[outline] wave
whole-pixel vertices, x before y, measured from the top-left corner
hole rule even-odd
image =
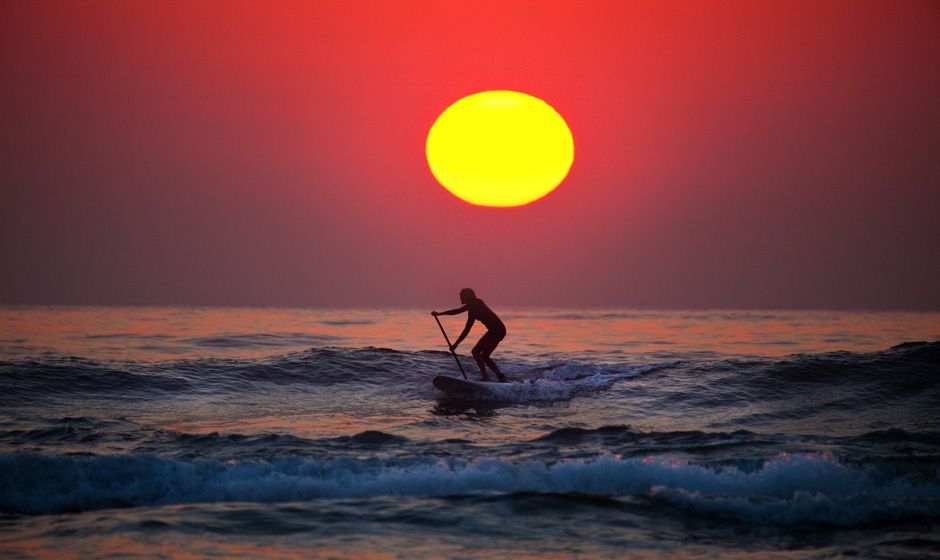
[[[732,432],[676,431],[661,432],[653,431],[636,431],[625,425],[610,425],[592,429],[568,427],[555,430],[534,440],[561,443],[575,443],[598,440],[613,441],[636,441],[646,439],[653,439],[667,441],[721,441],[748,438],[774,439],[788,436],[769,434],[761,434],[746,430],[737,430]],[[940,446],[940,432],[929,431],[919,432],[911,432],[901,429],[894,428],[886,430],[880,430],[863,433],[857,436],[838,438],[812,435],[790,436],[823,441],[834,441],[839,440],[859,442],[866,441],[881,443],[920,443]]]
[[[108,364],[76,357],[49,357],[42,360],[8,361],[0,362],[0,380],[3,384],[4,390],[0,397],[0,404],[17,405],[28,405],[35,401],[51,395],[71,393],[107,393],[131,398],[155,391],[179,392],[193,388],[193,384],[185,377],[166,371],[153,371],[146,368],[130,368],[115,364]]]
[[[364,451],[408,444],[415,446],[435,445],[434,442],[413,442],[406,437],[375,430],[366,430],[353,435],[312,439],[289,434],[273,433],[248,434],[232,433],[189,433],[146,426],[124,418],[102,419],[87,417],[65,417],[57,419],[34,420],[16,429],[0,430],[0,452],[7,451],[53,452],[63,454],[93,455],[97,452],[153,454],[178,459],[214,458],[219,460],[250,459],[264,459],[272,457],[326,455]]]
[[[930,423],[931,411],[940,401],[940,342],[911,342],[884,351],[867,353],[837,352],[818,354],[798,354],[775,360],[726,360],[685,362],[674,368],[670,375],[681,376],[675,383],[664,382],[661,391],[651,393],[650,397],[667,407],[681,401],[682,406],[712,410],[719,408],[745,411],[756,403],[776,403],[773,408],[767,407],[754,411],[753,418],[749,419],[735,415],[734,425],[758,425],[767,420],[804,418],[825,411],[843,411],[903,409],[916,412],[919,418]],[[709,427],[720,428],[722,424],[714,424]]]
[[[666,444],[688,448],[705,445],[741,442],[785,440],[784,436],[760,434],[745,430],[729,432],[678,431],[656,432],[635,431],[628,426],[603,426],[596,429],[587,429],[572,427],[557,429],[535,440],[560,444],[580,444],[588,442],[596,442],[608,444],[625,444],[644,443],[661,445]]]
[[[940,342],[909,342],[881,352],[863,353],[838,352],[812,355],[794,355],[780,360],[712,360],[650,364],[605,364],[525,358],[500,362],[514,383],[494,386],[495,400],[513,403],[566,400],[579,394],[602,391],[612,387],[616,382],[655,370],[662,372],[661,383],[638,385],[647,401],[669,407],[680,401],[684,407],[709,409],[745,406],[789,399],[794,406],[781,407],[772,415],[799,418],[811,413],[806,407],[850,410],[865,407],[903,406],[910,410],[932,410],[940,400]],[[442,351],[400,351],[382,348],[350,348],[324,347],[259,359],[231,359],[213,358],[143,363],[94,361],[76,357],[51,356],[30,360],[0,361],[1,406],[18,407],[57,397],[73,399],[86,395],[134,400],[164,395],[233,392],[267,392],[274,386],[287,386],[310,391],[327,385],[400,389],[411,394],[442,396],[427,389],[432,375],[453,372],[452,356]],[[763,416],[744,421],[744,427],[761,424],[768,412],[758,411]]]
[[[269,461],[183,461],[146,455],[85,457],[0,454],[0,512],[24,514],[43,514],[141,506],[213,502],[256,502],[265,503],[382,496],[448,497],[462,495],[513,494],[524,492],[587,494],[606,498],[629,498],[678,507],[692,513],[722,517],[747,524],[770,525],[817,524],[847,526],[914,519],[927,521],[940,518],[940,471],[920,476],[875,467],[842,463],[824,454],[779,457],[753,470],[741,470],[733,466],[698,464],[666,458],[622,458],[612,454],[589,460],[566,460],[557,462],[488,460],[464,461],[446,457],[429,457],[366,459],[345,458],[326,460],[293,457]]]
[[[856,384],[860,382],[868,382],[899,390],[917,390],[940,383],[940,342],[907,342],[884,351],[867,353],[845,352],[834,352],[818,354],[801,354],[774,361],[758,361],[722,362],[718,367],[733,370],[745,370],[753,372],[758,376],[742,376],[742,381],[756,387],[764,386],[769,382],[779,386],[783,384],[798,385],[803,389],[808,385]]]
[[[427,387],[434,373],[450,372],[453,368],[450,353],[438,351],[408,352],[382,348],[348,348],[326,347],[261,359],[237,359],[215,358],[147,363],[101,362],[75,357],[46,357],[41,360],[0,361],[0,378],[6,390],[0,396],[0,405],[16,406],[26,400],[60,396],[105,395],[131,399],[166,393],[266,391],[273,385],[305,386],[310,388],[338,385],[356,385],[362,387]],[[616,381],[662,366],[607,366],[559,361],[544,363],[504,362],[504,369],[517,383],[496,387],[499,400],[517,402],[567,399],[579,391],[604,388]],[[466,364],[467,371],[474,371]]]
[[[354,382],[365,384],[381,383],[376,374],[390,374],[404,362],[420,360],[420,353],[402,353],[392,350],[372,348],[354,349],[332,348],[317,348],[312,350],[253,360],[213,358],[193,360],[178,360],[153,363],[103,362],[74,357],[52,356],[34,360],[0,361],[0,377],[6,390],[0,397],[0,403],[15,405],[23,398],[41,398],[45,396],[88,394],[122,395],[129,398],[144,397],[151,393],[179,393],[198,389],[235,390],[255,389],[260,385],[278,385],[304,383],[323,385]],[[230,343],[204,339],[205,344]]]
[[[178,459],[212,458],[220,460],[263,459],[288,456],[329,457],[352,454],[360,457],[370,449],[380,454],[395,449],[395,453],[434,454],[445,450],[457,457],[464,456],[465,450],[450,447],[455,443],[469,443],[462,440],[413,439],[377,430],[367,430],[354,434],[313,439],[285,433],[188,433],[140,424],[126,418],[66,417],[24,422],[0,422],[0,453],[22,451],[50,453],[148,453]],[[625,425],[608,425],[593,429],[570,427],[556,429],[544,435],[505,446],[505,451],[514,456],[549,453],[556,459],[581,456],[585,453],[614,452],[636,456],[677,452],[686,456],[706,456],[713,462],[730,458],[741,469],[746,465],[738,459],[748,456],[752,468],[759,467],[764,460],[781,452],[806,452],[826,449],[839,453],[844,459],[878,463],[918,461],[927,470],[940,464],[940,431],[911,432],[896,428],[846,436],[807,433],[803,434],[761,433],[741,429],[733,431],[655,431],[637,430]],[[494,448],[493,456],[505,452]]]

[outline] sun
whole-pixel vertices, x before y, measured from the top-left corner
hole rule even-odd
[[[544,197],[558,186],[568,174],[574,158],[574,146],[571,131],[562,116],[543,100],[521,92],[500,90],[481,92],[464,97],[451,105],[439,116],[429,131],[426,144],[426,153],[431,172],[441,185],[453,194],[468,203],[484,206],[507,207],[524,205]]]

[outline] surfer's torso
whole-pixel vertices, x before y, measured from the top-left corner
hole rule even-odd
[[[506,332],[505,326],[499,318],[485,303],[482,299],[476,299],[467,304],[468,315],[470,319],[479,320],[490,331],[497,335],[505,336]]]

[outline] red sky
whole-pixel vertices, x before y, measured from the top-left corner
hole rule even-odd
[[[940,4],[927,2],[801,1],[765,2],[539,2],[4,2],[0,7],[0,97],[3,109],[0,208],[0,303],[296,305],[417,305],[441,308],[456,301],[459,288],[471,286],[492,305],[610,305],[672,307],[940,308]],[[514,89],[543,98],[563,115],[575,135],[575,161],[568,179],[548,197],[519,209],[470,207],[436,184],[423,157],[426,134],[437,115],[459,97],[487,89]]]

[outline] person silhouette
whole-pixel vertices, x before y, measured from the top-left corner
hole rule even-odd
[[[473,290],[469,288],[463,288],[460,292],[461,307],[442,312],[432,311],[432,315],[436,317],[440,315],[455,315],[468,311],[468,319],[462,333],[450,347],[451,352],[465,339],[477,319],[488,329],[473,348],[471,352],[481,371],[483,381],[491,381],[486,370],[486,365],[495,372],[500,382],[507,382],[506,378],[490,357],[492,353],[506,335],[506,329],[504,324],[500,319],[485,303],[482,299],[477,298]]]

